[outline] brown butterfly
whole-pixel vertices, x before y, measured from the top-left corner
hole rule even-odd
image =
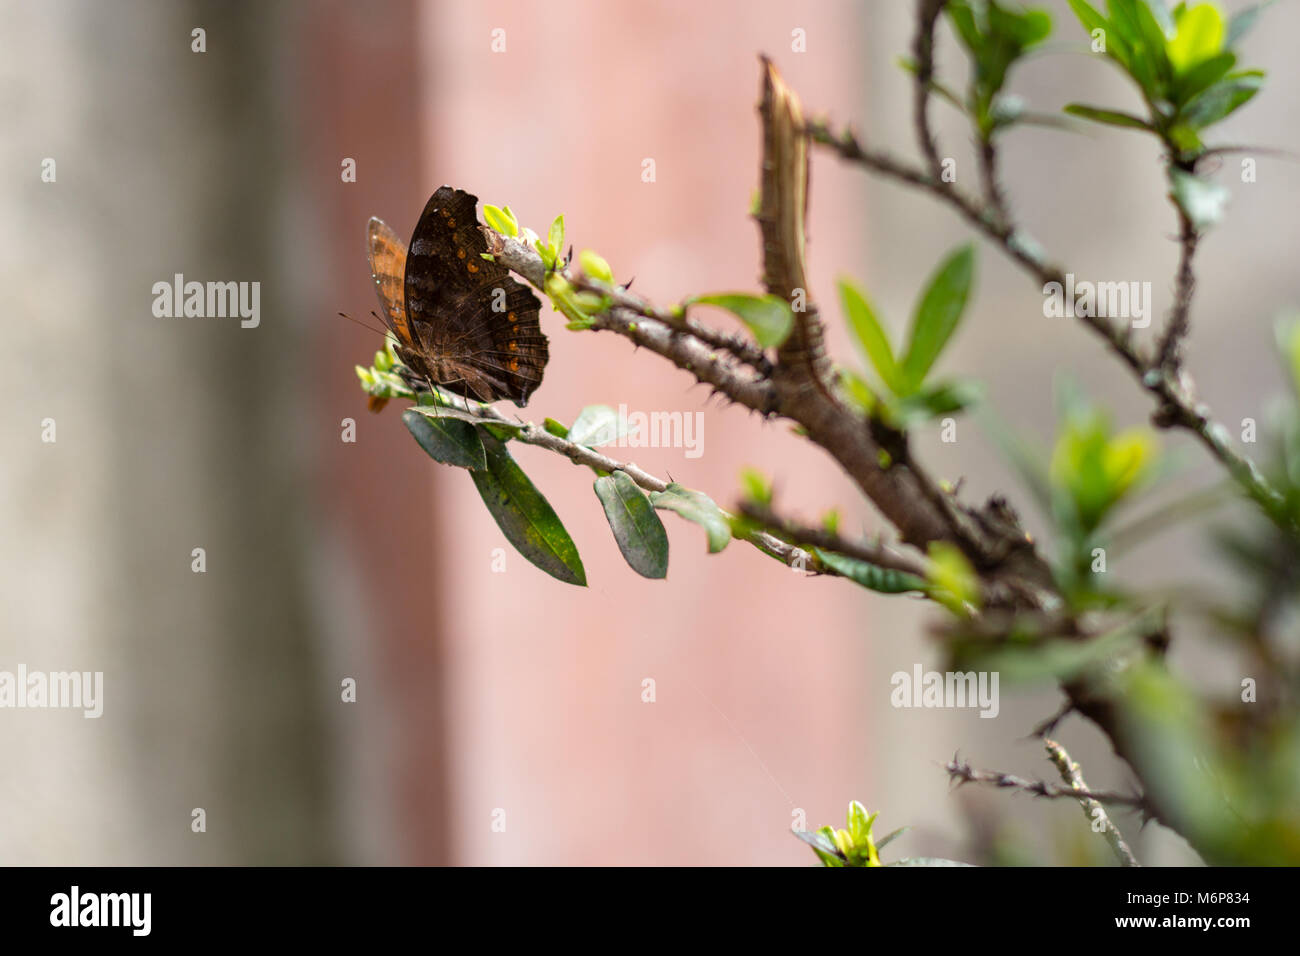
[[[381,219],[370,218],[367,231],[369,261],[387,326],[397,340],[397,357],[420,379],[468,399],[491,402],[506,398],[522,408],[541,381],[548,358],[548,345],[539,323],[540,301],[526,286],[511,277],[503,265],[481,258],[488,248],[477,218],[477,196],[443,185],[433,194],[420,216],[409,247]]]

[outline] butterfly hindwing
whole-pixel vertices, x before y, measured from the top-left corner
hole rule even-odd
[[[410,329],[411,349],[420,356],[410,364],[438,384],[464,396],[486,402],[507,398],[522,407],[540,381],[548,356],[547,340],[540,328],[538,298],[499,264],[482,258],[488,247],[477,220],[477,197],[445,185],[433,194],[421,215],[406,255],[404,275],[404,318]]]

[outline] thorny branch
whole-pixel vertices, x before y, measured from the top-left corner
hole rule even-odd
[[[964,504],[927,474],[909,449],[906,435],[867,419],[840,398],[835,373],[825,349],[823,329],[806,281],[804,230],[808,192],[808,140],[831,149],[843,159],[928,192],[948,204],[1039,282],[1066,284],[1065,272],[1013,223],[997,184],[996,153],[990,141],[982,160],[986,197],[981,201],[942,179],[938,146],[928,120],[928,99],[932,86],[934,29],[945,0],[919,0],[918,30],[913,46],[917,68],[914,117],[926,168],[919,168],[860,142],[851,131],[836,132],[824,121],[805,121],[798,99],[764,58],[760,112],[763,122],[762,188],[756,217],[763,241],[764,283],[769,292],[806,307],[796,310],[793,331],[772,360],[758,347],[697,322],[680,309],[663,310],[620,286],[597,280],[564,265],[558,271],[574,288],[600,295],[604,305],[591,315],[590,329],[615,333],[664,358],[735,403],[766,416],[785,417],[799,425],[810,441],[828,453],[898,531],[903,542],[924,552],[934,541],[955,544],[977,570],[985,597],[984,618],[990,626],[1026,615],[1057,620],[1064,609],[1053,575],[1003,498],[995,498],[979,509]],[[1157,400],[1156,424],[1190,430],[1268,512],[1281,514],[1281,497],[1250,461],[1231,448],[1226,431],[1194,397],[1193,384],[1177,359],[1190,308],[1195,234],[1186,224],[1175,305],[1160,353],[1151,358],[1134,342],[1132,329],[1105,316],[1079,316]],[[1147,785],[1145,798],[1091,792],[1081,785],[1067,789],[1004,775],[978,772],[954,761],[948,769],[957,778],[1025,790],[1043,796],[1131,804],[1179,829],[1177,803],[1145,774],[1140,728],[1110,685],[1080,678],[1064,685],[1070,707],[1096,723]],[[886,567],[925,570],[919,560],[838,538],[834,541],[769,514],[755,546],[791,564],[803,551],[781,536],[809,547],[822,547]],[[662,490],[658,478],[527,425],[519,438],[603,470],[624,470],[646,490]],[[490,252],[501,263],[542,289],[549,274],[539,254],[525,242],[485,229]],[[1070,630],[1084,641],[1093,631],[1079,624]]]
[[[803,129],[810,140],[834,150],[841,158],[928,192],[955,208],[968,222],[1041,283],[1066,285],[1066,271],[1047,257],[1040,247],[1014,224],[997,182],[997,154],[990,136],[981,143],[981,164],[985,196],[983,203],[942,178],[936,139],[928,119],[927,102],[933,87],[933,33],[945,0],[918,0],[918,32],[913,46],[915,58],[914,120],[925,167],[919,169],[884,152],[861,145],[851,131],[836,133],[823,121],[808,122]],[[1192,223],[1179,206],[1181,230],[1180,261],[1175,298],[1167,329],[1153,358],[1135,344],[1132,329],[1105,316],[1084,314],[1079,317],[1102,340],[1158,402],[1152,421],[1160,427],[1179,427],[1190,431],[1275,521],[1292,527],[1281,495],[1262,475],[1253,461],[1232,449],[1226,428],[1211,418],[1208,407],[1196,400],[1193,382],[1180,363],[1180,345],[1187,332],[1194,279],[1191,265],[1198,237]],[[1096,723],[1145,782],[1148,790],[1144,802],[1148,811],[1196,842],[1194,828],[1180,811],[1178,795],[1167,792],[1157,767],[1148,775],[1148,755],[1143,749],[1141,723],[1106,682],[1080,678],[1064,684],[1070,707]],[[1154,647],[1168,642],[1166,629],[1151,639]]]
[[[907,453],[904,445],[894,449],[897,463],[883,468],[880,445],[865,421],[835,395],[821,338],[821,327],[812,310],[802,313],[804,344],[796,350],[781,352],[768,377],[728,349],[715,348],[666,310],[660,309],[616,286],[591,279],[572,269],[563,273],[576,288],[606,296],[608,307],[593,317],[592,329],[614,332],[674,363],[734,402],[765,415],[780,415],[803,425],[814,442],[833,455],[900,532],[904,541],[923,549],[934,540],[954,540],[966,548],[976,566],[988,568],[993,581],[1001,583],[992,589],[993,596],[1044,592],[1051,578],[1045,563],[1002,561],[1001,556],[1029,548],[1019,530],[960,510]],[[489,251],[498,261],[541,288],[547,272],[539,254],[522,241],[485,229]],[[802,241],[801,229],[791,232]]]
[[[1037,781],[998,771],[977,770],[955,756],[945,767],[951,781],[959,786],[968,783],[982,784],[1004,789],[1012,789],[1039,797],[1050,799],[1067,798],[1077,800],[1089,800],[1099,803],[1143,809],[1145,805],[1143,798],[1135,795],[1106,791],[1093,791],[1083,787],[1053,785],[1042,780]]]
[[[920,0],[917,17],[917,28],[913,42],[916,81],[913,88],[913,116],[918,142],[927,165],[929,177],[936,181],[942,181],[942,163],[928,113],[934,71],[933,58],[934,34],[937,21],[946,5],[946,0]]]
[[[1188,220],[1183,223],[1175,300],[1167,329],[1155,356],[1150,358],[1133,339],[1132,330],[1101,315],[1078,315],[1079,319],[1101,339],[1157,401],[1151,420],[1160,427],[1189,430],[1272,517],[1285,521],[1283,497],[1262,474],[1255,463],[1232,447],[1227,429],[1211,417],[1210,407],[1196,399],[1194,383],[1177,357],[1187,330],[1194,281],[1191,262],[1196,246],[1196,233]],[[1053,283],[1066,287],[1066,269],[1050,260],[1034,240],[1011,222],[1005,212],[972,197],[958,187],[883,151],[862,144],[851,130],[836,131],[824,120],[812,120],[804,128],[812,141],[835,152],[840,158],[930,193],[957,210],[967,221],[1044,286]],[[991,172],[996,161],[995,154],[984,161]]]
[[[1177,272],[1174,301],[1166,327],[1157,346],[1155,361],[1160,367],[1176,374],[1181,364],[1181,348],[1190,328],[1190,310],[1195,287],[1195,280],[1192,262],[1199,240],[1199,236],[1191,217],[1179,207],[1180,233],[1180,254]]]

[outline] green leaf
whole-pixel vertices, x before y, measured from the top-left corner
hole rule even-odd
[[[563,215],[559,215],[553,222],[549,230],[548,237],[549,244],[554,251],[557,261],[559,256],[563,255],[563,249],[565,238],[565,227]]]
[[[769,294],[757,295],[742,293],[719,293],[693,297],[687,301],[720,307],[736,315],[750,330],[758,344],[764,348],[778,348],[788,337],[793,326],[793,313],[788,303],[781,297]]]
[[[1117,28],[1094,8],[1083,0],[1067,0],[1091,39],[1093,33],[1100,30],[1104,38],[1106,56],[1118,63],[1125,71],[1133,75],[1130,66],[1134,56],[1134,52],[1125,40],[1121,30]]]
[[[752,467],[741,468],[740,479],[747,499],[760,504],[767,505],[772,502],[773,490],[771,482],[763,473]]]
[[[1201,129],[1220,121],[1250,100],[1262,87],[1263,71],[1246,71],[1230,75],[1199,93],[1183,107],[1182,120],[1195,129]]]
[[[1132,17],[1136,22],[1141,37],[1142,49],[1141,54],[1149,66],[1156,81],[1161,87],[1167,85],[1172,76],[1172,69],[1167,50],[1170,35],[1161,20],[1168,23],[1171,19],[1163,6],[1163,0],[1128,0],[1132,8]],[[1158,17],[1153,13],[1153,7],[1159,7],[1162,16]]]
[[[1169,171],[1172,183],[1172,195],[1175,201],[1188,216],[1197,230],[1201,231],[1215,224],[1221,219],[1224,207],[1229,197],[1228,189],[1172,167]]]
[[[1051,458],[1050,471],[1055,513],[1059,526],[1089,534],[1101,525],[1108,513],[1137,483],[1151,479],[1159,451],[1152,432],[1137,427],[1114,435],[1109,415],[1072,394],[1063,384],[1061,394],[1062,424]]]
[[[919,387],[955,330],[964,310],[970,291],[974,268],[974,247],[968,243],[952,253],[939,267],[933,275],[917,306],[912,324],[911,339],[907,352],[902,361],[902,372],[912,391]]]
[[[851,369],[839,367],[837,371],[842,394],[865,415],[870,415],[876,407],[877,399],[871,388],[863,378]]]
[[[552,272],[547,275],[544,285],[544,290],[551,300],[553,306],[571,321],[565,326],[576,331],[591,328],[594,323],[593,316],[581,307],[572,284],[560,272]]]
[[[1178,77],[1172,84],[1170,90],[1170,99],[1177,106],[1181,106],[1194,96],[1212,85],[1224,77],[1236,63],[1236,55],[1230,52],[1225,52],[1200,62]]]
[[[486,203],[483,208],[484,219],[488,226],[497,232],[507,236],[514,237],[518,235],[518,224],[513,215],[507,208],[503,209]]]
[[[669,484],[665,491],[651,493],[650,502],[657,509],[673,511],[682,517],[699,525],[706,531],[709,553],[721,552],[731,540],[730,526],[725,516],[713,500],[703,493],[683,486],[675,482]]]
[[[1275,328],[1275,332],[1278,349],[1284,361],[1285,366],[1290,375],[1293,388],[1297,396],[1300,396],[1300,318],[1293,316],[1278,323]]]
[[[797,838],[810,845],[825,867],[844,867],[845,863],[842,855],[832,836],[834,831],[829,827],[822,827],[819,831],[811,832],[796,830],[791,831]]]
[[[865,588],[881,593],[894,594],[910,592],[924,592],[928,585],[920,577],[820,549],[814,549],[814,554],[824,565]]]
[[[1109,32],[1109,21],[1097,10],[1084,0],[1068,0],[1070,6],[1088,33],[1098,29]],[[1108,40],[1107,48],[1109,51],[1110,45]]]
[[[930,596],[959,616],[964,616],[966,605],[979,606],[981,597],[979,580],[965,555],[955,545],[945,541],[934,541],[929,544],[930,569]]]
[[[1071,103],[1063,108],[1066,113],[1108,125],[1140,129],[1152,132],[1152,127],[1144,120],[1139,117],[1124,112],[1100,108],[1078,103]]]
[[[1003,32],[1012,36],[1022,50],[1043,42],[1050,35],[1052,27],[1052,16],[1043,8],[1031,8],[1019,13],[1005,8],[999,8],[997,14],[999,21],[1003,25]]]
[[[609,406],[600,404],[584,407],[570,428],[566,437],[574,443],[590,447],[595,447],[619,440],[627,435],[629,431],[626,418],[620,416],[616,410]]]
[[[484,447],[475,426],[459,419],[429,417],[414,409],[408,409],[402,413],[402,421],[424,451],[440,463],[473,469],[482,469],[487,467]]]
[[[1102,460],[1103,470],[1112,496],[1117,499],[1123,496],[1148,471],[1159,451],[1153,435],[1143,428],[1127,430],[1116,435],[1107,443]]]
[[[1121,39],[1127,52],[1126,69],[1150,98],[1158,97],[1159,66],[1167,60],[1163,40],[1157,54],[1151,50],[1139,16],[1136,0],[1109,0],[1108,6],[1111,16],[1107,47],[1115,39]]]
[[[1167,45],[1169,60],[1176,71],[1182,73],[1198,63],[1218,54],[1223,47],[1225,28],[1222,18],[1216,7],[1209,3],[1201,3],[1183,10],[1181,16],[1177,18],[1175,36]]]
[[[954,2],[948,4],[946,12],[959,38],[968,51],[974,54],[978,54],[984,46],[984,40],[978,29],[973,12],[969,4],[965,2]]]
[[[1204,150],[1204,145],[1200,138],[1192,127],[1183,123],[1176,123],[1165,131],[1165,135],[1169,142],[1173,144],[1178,153],[1183,156],[1197,156]]]
[[[539,239],[533,243],[538,254],[542,261],[544,268],[549,271],[554,270],[557,266],[557,253],[550,244]]]
[[[508,541],[531,563],[562,582],[586,587],[585,571],[576,547],[554,510],[516,463],[503,443],[485,434],[482,439],[487,462],[486,469],[470,471],[471,476],[485,504]]]
[[[553,418],[548,417],[544,419],[543,427],[546,431],[551,434],[561,438],[567,438],[570,430],[562,423]]]
[[[989,109],[1001,89],[1012,66],[1031,47],[1039,43],[1051,33],[1051,17],[1041,9],[1021,10],[992,1],[974,3],[963,0],[949,0],[947,12],[959,39],[969,52],[973,64],[968,97],[981,134],[987,135],[992,130],[994,119]]]
[[[982,398],[983,390],[979,383],[967,380],[957,380],[928,386],[905,398],[889,403],[887,407],[887,416],[891,424],[902,430],[933,419],[965,410]]]
[[[868,814],[864,806],[856,799],[850,803],[847,815],[846,827],[852,846],[858,849],[865,849],[871,846],[871,833],[872,825],[878,814]]]
[[[847,279],[841,279],[838,284],[842,302],[850,327],[863,351],[886,386],[897,395],[907,390],[888,338],[871,305],[862,292]]]
[[[645,494],[625,472],[617,471],[609,477],[595,479],[594,490],[604,509],[605,514],[620,550],[627,562],[638,574],[651,579],[663,579],[667,574],[669,544],[664,527]]]
[[[897,838],[912,828],[909,826],[905,826],[897,829],[888,834],[875,843],[877,851],[882,850]]]
[[[613,272],[607,261],[592,250],[584,248],[578,257],[583,273],[590,278],[610,283],[614,281]]]

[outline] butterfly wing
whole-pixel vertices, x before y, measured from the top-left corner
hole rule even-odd
[[[407,245],[383,220],[372,217],[369,221],[367,231],[368,260],[382,309],[385,323],[403,345],[411,345],[411,337],[405,305],[404,277],[407,258]]]
[[[435,382],[463,396],[489,402],[507,398],[522,407],[540,381],[548,358],[547,341],[538,319],[540,302],[526,286],[514,279],[502,265],[482,258],[488,249],[477,218],[477,197],[445,185],[429,199],[412,236],[404,277],[406,317],[416,348],[424,353],[427,367],[436,371]]]

